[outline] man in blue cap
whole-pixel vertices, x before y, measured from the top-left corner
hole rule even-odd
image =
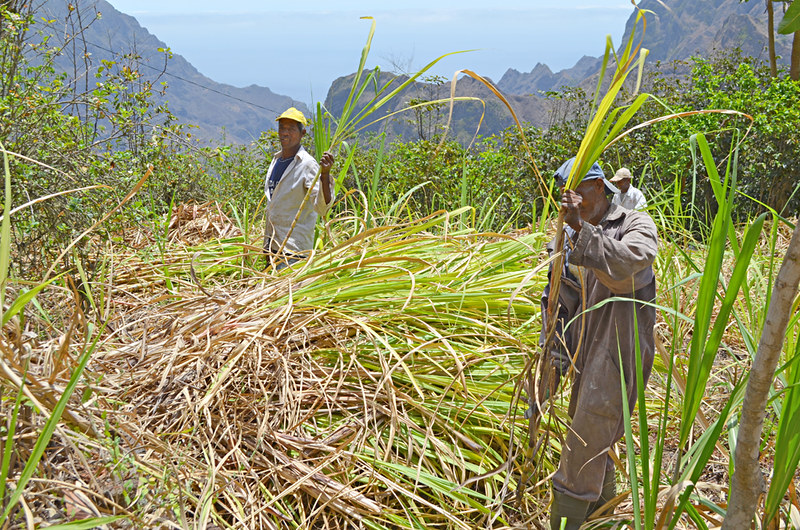
[[[564,518],[567,530],[577,530],[587,517],[615,496],[614,463],[608,452],[624,434],[622,397],[620,379],[620,358],[630,407],[636,403],[636,344],[638,340],[645,384],[653,363],[656,283],[652,266],[658,247],[656,225],[647,213],[629,210],[612,204],[608,196],[618,191],[605,177],[599,165],[594,163],[574,191],[564,188],[575,158],[564,163],[554,175],[562,189],[561,209],[564,213],[566,258],[562,272],[557,319],[557,337],[547,345],[549,358],[557,379],[574,367],[574,378],[569,405],[569,413],[572,421],[564,442],[558,469],[553,478],[553,498],[551,510],[551,529],[560,529]],[[543,343],[549,299],[549,286],[543,294]]]

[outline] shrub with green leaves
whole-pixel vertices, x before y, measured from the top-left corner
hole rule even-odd
[[[766,211],[765,205],[786,216],[796,215],[800,209],[800,195],[796,191],[796,176],[800,167],[795,153],[800,145],[800,108],[796,103],[800,98],[800,85],[781,71],[777,78],[771,77],[768,66],[750,57],[744,57],[738,49],[707,58],[694,58],[688,63],[663,64],[649,77],[648,88],[660,101],[653,101],[642,110],[643,121],[663,114],[665,104],[672,113],[700,109],[731,109],[752,115],[754,123],[747,137],[743,136],[750,123],[730,115],[714,114],[699,114],[679,120],[671,120],[638,130],[611,149],[607,158],[619,167],[624,166],[632,169],[635,185],[642,176],[641,184],[650,198],[665,192],[672,194],[677,180],[681,195],[683,208],[704,222],[709,222],[718,207],[705,170],[694,173],[696,155],[687,139],[700,132],[708,138],[718,166],[723,166],[732,141],[742,141],[738,151],[739,193],[752,197],[756,201],[738,200],[734,208],[734,218],[741,219]]]

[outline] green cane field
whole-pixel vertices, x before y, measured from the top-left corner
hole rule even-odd
[[[568,423],[569,379],[531,430],[524,380],[542,362],[540,301],[551,262],[545,246],[562,228],[552,174],[568,157],[577,156],[572,188],[595,160],[609,177],[620,167],[630,167],[658,228],[660,245],[654,268],[658,282],[655,366],[614,452],[618,488],[612,515],[591,518],[584,528],[681,529],[800,529],[800,297],[799,181],[800,85],[792,75],[731,51],[690,61],[685,80],[646,67],[648,54],[639,44],[647,15],[618,53],[608,44],[595,94],[565,93],[553,101],[554,124],[545,130],[517,121],[513,107],[480,71],[463,70],[453,78],[481,81],[512,116],[504,132],[461,142],[448,138],[448,110],[476,98],[416,101],[406,111],[385,117],[385,105],[427,76],[439,57],[398,85],[368,67],[375,21],[365,20],[366,45],[353,53],[357,74],[341,114],[317,104],[306,146],[310,153],[335,152],[336,203],[317,226],[315,248],[309,259],[277,271],[263,254],[263,178],[278,141],[273,130],[248,145],[202,146],[165,106],[152,104],[152,90],[129,62],[106,63],[97,87],[80,94],[45,60],[26,62],[20,44],[30,20],[12,9],[11,3],[0,4],[0,146],[4,187],[0,247],[0,528],[5,529],[535,529],[549,528],[550,485]],[[433,118],[435,134],[426,139],[395,138],[363,129],[380,121]]]

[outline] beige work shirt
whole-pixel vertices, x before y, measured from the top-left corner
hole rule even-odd
[[[286,237],[309,187],[310,188],[319,169],[319,163],[301,146],[293,161],[288,166],[271,197],[268,187],[269,177],[280,155],[280,151],[274,155],[267,172],[264,184],[266,199],[264,248],[267,248],[272,240],[272,250],[277,251]],[[294,228],[285,244],[284,249],[292,253],[305,253],[313,248],[314,229],[318,216],[326,213],[330,206],[325,201],[321,188],[321,180],[318,179],[312,190],[308,201],[305,205]],[[331,204],[334,196],[333,182],[331,178]]]
[[[643,210],[647,208],[647,201],[642,191],[632,185],[631,184],[626,192],[615,193],[612,199],[612,203],[632,210]]]

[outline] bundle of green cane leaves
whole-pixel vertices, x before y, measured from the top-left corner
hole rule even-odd
[[[319,159],[325,151],[331,150],[335,153],[343,143],[352,138],[360,131],[375,123],[389,118],[400,112],[409,111],[416,107],[441,103],[440,100],[426,102],[375,118],[376,112],[383,108],[426,72],[444,58],[464,51],[451,52],[438,57],[410,76],[393,89],[394,77],[380,86],[380,69],[376,67],[364,76],[365,68],[376,26],[375,20],[371,17],[360,17],[371,21],[371,26],[350,91],[340,116],[336,119],[318,103],[313,120],[313,127],[315,150],[315,156]],[[280,253],[291,235],[300,216],[310,197],[311,191],[318,182],[320,175],[319,169],[312,184],[308,189],[288,232],[278,251]],[[374,89],[374,96],[359,109],[362,98],[370,86]],[[448,101],[479,100],[471,97],[453,97]],[[348,158],[344,163],[345,167],[349,166],[355,150],[349,150]]]

